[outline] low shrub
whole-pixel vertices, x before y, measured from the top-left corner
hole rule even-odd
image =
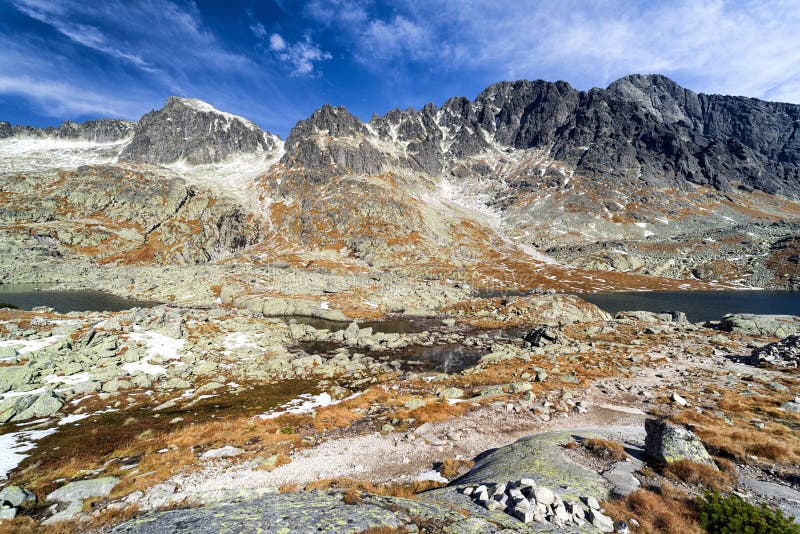
[[[771,508],[764,503],[756,506],[735,495],[723,496],[715,492],[708,492],[699,501],[698,519],[701,525],[711,534],[800,534],[800,525],[795,524],[792,517],[787,517],[779,510]]]

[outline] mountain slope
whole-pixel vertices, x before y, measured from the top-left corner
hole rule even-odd
[[[242,261],[263,263],[323,255],[348,268],[388,270],[412,276],[463,278],[472,285],[582,289],[677,287],[652,276],[753,285],[800,286],[791,237],[800,229],[800,146],[796,138],[800,106],[736,97],[696,94],[663,77],[634,75],[617,80],[607,88],[578,91],[565,82],[525,81],[494,83],[473,100],[453,97],[439,107],[390,111],[365,123],[341,107],[323,106],[293,128],[285,142],[243,118],[222,112],[199,100],[171,97],[163,108],[147,114],[138,122],[100,121],[43,130],[0,124],[0,171],[36,173],[48,168],[73,169],[90,162],[112,166],[90,171],[111,176],[138,173],[138,180],[181,180],[211,204],[190,217],[192,221],[235,220],[238,238],[220,241],[212,231],[195,232],[198,222],[189,222],[178,233],[196,252],[144,254],[145,240],[134,241],[119,262],[206,262],[235,251]],[[33,224],[18,213],[4,216],[9,228]],[[111,197],[120,194],[109,181],[93,181]],[[61,173],[67,185],[87,173]],[[34,202],[36,197],[14,197],[13,202]],[[98,260],[115,257],[95,250]]]

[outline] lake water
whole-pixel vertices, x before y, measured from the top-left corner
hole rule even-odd
[[[622,311],[631,311],[638,310],[658,312],[665,311],[681,311],[686,313],[690,322],[719,320],[727,313],[781,314],[800,315],[800,292],[744,290],[732,291],[619,292],[615,293],[581,294],[582,298],[613,314]]]
[[[373,332],[390,333],[418,333],[427,330],[431,328],[431,320],[407,318],[391,318],[386,320],[376,321],[358,322],[359,328],[365,328],[369,327],[373,328]],[[313,317],[305,316],[296,316],[272,317],[287,322],[294,322],[311,326],[317,330],[326,329],[335,332],[346,329],[351,323],[350,321],[336,321]]]
[[[399,361],[402,370],[423,371],[433,371],[451,374],[460,372],[475,365],[488,350],[456,344],[429,345],[413,345],[402,348],[383,351],[370,351],[367,347],[351,348],[350,351],[365,353],[376,360],[389,361]],[[300,342],[299,346],[306,352],[310,354],[325,354],[333,352],[344,345],[336,342],[318,341],[311,341],[307,342]]]
[[[41,306],[50,307],[61,313],[67,313],[73,311],[120,311],[137,307],[153,307],[159,303],[124,298],[99,291],[89,290],[48,290],[46,286],[36,286],[32,284],[5,284],[0,286],[0,303],[11,304],[23,310],[30,310],[34,307]]]

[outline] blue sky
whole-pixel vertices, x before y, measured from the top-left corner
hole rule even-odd
[[[581,90],[604,85],[625,74],[660,72],[694,90],[747,96],[800,103],[800,2],[789,0],[760,1],[682,0],[568,0],[516,1],[438,0],[381,2],[377,0],[227,0],[223,2],[172,0],[0,0],[0,120],[41,126],[102,117],[136,118],[162,105],[169,95],[197,97],[225,110],[248,117],[262,127],[285,137],[291,127],[324,103],[343,105],[365,120],[396,107],[420,107],[430,101],[440,106],[449,96],[475,97],[485,86],[501,80],[526,79],[566,80]]]

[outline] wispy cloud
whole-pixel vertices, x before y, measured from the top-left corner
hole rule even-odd
[[[424,3],[408,0],[397,0],[389,13],[356,23],[344,21],[333,9],[311,11],[351,36],[354,58],[376,70],[415,62],[440,71],[458,72],[465,69],[484,72],[497,80],[541,77],[566,79],[580,86],[605,85],[617,77],[636,72],[659,72],[671,75],[699,90],[800,101],[800,3],[784,0],[678,0],[670,2],[650,2],[642,0],[560,0],[489,2],[430,0]],[[363,9],[364,3],[351,0]]]
[[[0,94],[14,94],[28,99],[43,113],[49,116],[69,118],[110,115],[134,119],[153,108],[162,105],[167,96],[173,94],[203,98],[224,109],[248,116],[270,128],[285,129],[296,121],[299,114],[291,96],[277,82],[280,78],[278,69],[256,54],[221,40],[203,21],[197,5],[193,1],[175,0],[106,0],[102,2],[53,2],[42,0],[13,0],[6,7],[49,27],[53,33],[37,28],[33,31],[0,34],[0,40],[7,43],[0,55],[0,71],[5,75]],[[267,103],[260,96],[262,91],[271,95]],[[266,28],[256,26],[254,31],[262,30],[262,37],[267,35]],[[61,97],[56,87],[64,90]]]
[[[117,47],[109,42],[109,38],[98,28],[91,25],[71,22],[67,19],[68,13],[64,6],[57,2],[46,2],[38,0],[13,0],[13,4],[22,12],[34,19],[51,26],[74,42],[121,59],[126,60],[139,67],[148,68],[148,64],[143,58],[136,54]]]
[[[290,72],[293,76],[311,76],[316,74],[315,68],[315,64],[332,58],[331,54],[323,50],[315,43],[311,39],[310,35],[306,34],[302,40],[292,43],[288,43],[280,34],[274,33],[269,37],[269,49],[274,55],[278,59],[289,66]]]

